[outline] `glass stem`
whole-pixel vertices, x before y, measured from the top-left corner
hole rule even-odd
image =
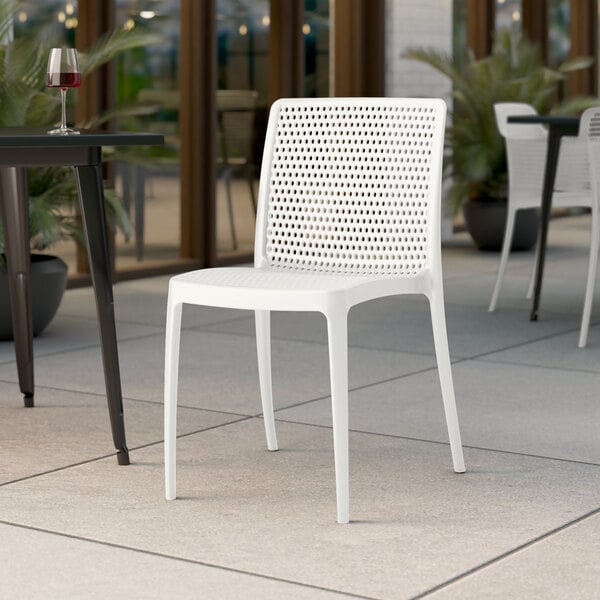
[[[64,129],[63,130],[67,128],[66,121],[66,96],[67,88],[62,88],[61,86],[60,90],[61,94],[61,110],[62,108],[61,117],[61,129]]]

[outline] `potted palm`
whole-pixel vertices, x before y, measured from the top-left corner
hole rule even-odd
[[[587,56],[571,59],[554,69],[545,66],[538,47],[525,37],[513,31],[506,30],[499,33],[491,54],[480,60],[469,57],[464,65],[450,56],[432,49],[414,48],[407,51],[404,56],[426,63],[450,79],[453,85],[452,99],[453,103],[446,135],[448,151],[444,174],[452,180],[447,201],[456,215],[462,208],[467,228],[479,248],[497,250],[501,248],[506,216],[507,166],[504,142],[496,125],[493,105],[497,102],[522,102],[530,104],[540,113],[572,114],[599,103],[597,98],[579,96],[560,101],[562,88],[569,72],[591,66],[593,60]],[[529,249],[535,244],[537,232],[537,215],[520,210],[512,249]]]
[[[66,284],[67,267],[60,258],[34,252],[47,249],[60,240],[71,239],[83,245],[83,232],[78,212],[76,183],[71,168],[53,168],[28,169],[30,228],[32,292],[32,303],[34,336],[39,334],[50,321],[59,305]],[[11,28],[12,20],[17,4],[16,0],[0,0],[0,39],[7,42],[0,45],[0,126],[49,126],[60,120],[60,99],[54,91],[46,90],[45,75],[49,49],[60,44],[50,29],[35,32],[13,39]],[[160,41],[156,35],[136,30],[119,29],[106,34],[88,51],[80,54],[80,64],[84,86],[86,77],[124,51]],[[4,250],[3,228],[0,221],[0,339],[10,339],[12,335],[7,277],[3,254]],[[107,187],[105,191],[107,221],[111,227],[126,230],[129,226],[127,215],[113,190]],[[95,127],[112,118],[143,113],[145,108],[136,106],[121,106],[104,115],[99,115],[88,123],[79,123],[79,127]],[[75,102],[75,95],[71,93],[69,100]]]

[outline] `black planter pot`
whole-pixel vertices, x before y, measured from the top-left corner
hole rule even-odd
[[[67,266],[60,258],[46,255],[31,254],[31,292],[33,335],[36,336],[43,331],[53,318],[60,304],[67,283]],[[13,339],[12,323],[6,267],[0,269],[0,340],[9,340]]]
[[[501,251],[507,216],[507,205],[506,200],[492,199],[472,199],[463,204],[463,212],[467,229],[474,241],[478,249],[488,251]],[[539,227],[539,208],[519,210],[516,217],[511,251],[522,251],[529,250],[536,244]]]

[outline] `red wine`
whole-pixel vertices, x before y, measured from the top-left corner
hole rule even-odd
[[[76,72],[74,73],[47,73],[46,78],[46,83],[47,87],[57,87],[64,88],[75,87],[79,87],[81,83],[81,74]]]

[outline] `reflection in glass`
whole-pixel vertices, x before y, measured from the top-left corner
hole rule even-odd
[[[496,0],[495,27],[496,31],[504,29],[516,29],[520,30],[522,26],[522,0]]]
[[[269,98],[268,91],[268,63],[270,16],[270,3],[265,0],[217,0],[217,44],[218,66],[217,115],[217,151],[216,226],[217,254],[219,258],[252,254],[253,250],[258,173],[265,132]]]
[[[255,207],[259,169],[266,128],[269,99],[269,73],[268,66],[270,19],[270,3],[266,0],[217,0],[218,91],[217,96],[218,112],[217,169],[218,177],[216,195],[217,233],[217,251],[219,259],[252,254],[254,245]],[[305,0],[302,27],[305,51],[304,58],[305,71],[304,94],[308,97],[329,96],[329,0]]]
[[[569,0],[551,0],[549,8],[548,56],[549,66],[555,67],[559,65],[567,59],[569,55],[571,46],[570,41],[570,22],[571,18],[570,11],[570,4]]]
[[[160,0],[146,1],[128,0],[117,3],[116,24],[127,29],[138,28],[161,35],[162,43],[127,51],[118,58],[116,94],[118,104],[134,104],[144,106],[144,114],[136,118],[120,119],[119,128],[131,131],[150,131],[165,134],[165,147],[135,148],[129,150],[139,157],[133,163],[121,162],[116,165],[117,176],[115,184],[131,221],[131,232],[128,237],[116,236],[116,267],[120,269],[138,266],[141,262],[154,263],[179,258],[181,239],[181,219],[179,168],[179,108],[180,102],[178,72],[180,25],[180,0]]]
[[[329,0],[305,0],[305,6],[303,24],[303,32],[305,43],[305,97],[327,97],[329,93],[329,40],[330,34],[329,21]]]

